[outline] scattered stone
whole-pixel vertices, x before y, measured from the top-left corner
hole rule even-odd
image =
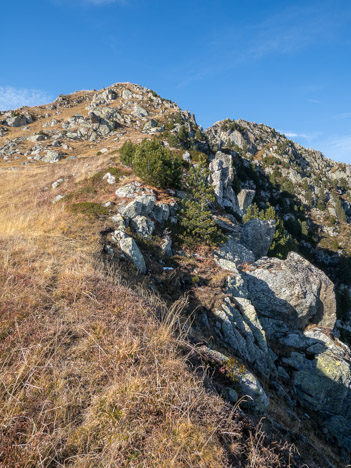
[[[53,200],[51,202],[54,204],[58,202],[64,198],[64,196],[62,195],[58,195],[56,196],[55,196]]]
[[[110,174],[110,172],[108,172],[103,176],[103,180],[106,180],[107,183],[111,185],[116,183],[116,179],[114,175]]]
[[[155,229],[155,225],[153,221],[152,221],[148,218],[144,216],[137,216],[132,219],[130,224],[137,233],[144,237],[148,237],[152,235]]]
[[[60,178],[57,180],[51,185],[52,189],[55,189],[56,188],[64,182],[64,179],[62,178]]]
[[[41,158],[40,157],[41,161],[49,163],[55,163],[60,161],[64,157],[64,153],[62,153],[52,150],[47,150],[45,156]]]

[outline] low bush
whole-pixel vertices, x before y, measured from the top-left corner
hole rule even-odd
[[[120,159],[121,163],[131,168],[133,159],[135,153],[136,145],[133,145],[130,140],[129,140],[125,142],[120,151]]]
[[[109,209],[97,203],[91,202],[79,202],[81,203],[76,203],[70,206],[71,211],[74,213],[80,213],[86,215],[90,217],[95,218],[102,216],[105,216],[109,214]]]
[[[122,147],[120,153],[120,159],[122,163],[133,168],[134,173],[144,181],[149,184],[159,188],[174,187],[178,187],[180,183],[182,171],[182,163],[172,153],[169,149],[163,146],[162,142],[155,140],[143,140],[140,144],[135,145],[128,141]]]

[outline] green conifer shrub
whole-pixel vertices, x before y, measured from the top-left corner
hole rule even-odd
[[[129,140],[125,142],[120,151],[120,159],[121,163],[129,167],[131,167],[136,148],[136,145],[133,145],[131,141]]]
[[[160,141],[156,140],[145,140],[138,145],[137,146],[132,161],[132,167],[135,174],[147,183],[159,188],[174,187],[178,187],[180,183],[182,172],[182,164],[177,158],[173,157],[171,152],[168,148],[164,147]]]
[[[207,179],[209,174],[207,167],[205,158],[200,158],[199,162],[196,166],[192,166],[184,179],[184,186],[187,195],[182,204],[182,208],[180,212],[180,225],[183,235],[183,240],[188,244],[199,244],[204,243],[210,245],[214,245],[221,240],[221,236],[213,218],[209,205],[215,201],[215,196],[212,186],[207,183]]]

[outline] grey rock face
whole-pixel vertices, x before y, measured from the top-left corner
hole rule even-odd
[[[255,375],[250,372],[246,371],[240,377],[239,384],[241,388],[242,393],[252,399],[246,403],[258,414],[264,414],[269,406],[269,400],[264,390]]]
[[[245,263],[251,263],[255,261],[255,257],[252,251],[249,250],[244,246],[238,243],[237,240],[230,236],[228,236],[228,240],[223,244],[214,253],[214,260],[221,268],[236,272],[237,270],[237,265]]]
[[[127,100],[133,97],[133,93],[128,89],[124,89],[122,92],[122,98]]]
[[[147,132],[151,130],[152,129],[156,128],[158,126],[158,122],[156,120],[152,119],[151,119],[144,125],[143,130],[145,132]]]
[[[269,378],[290,407],[294,407],[297,398],[306,409],[315,412],[317,418],[342,447],[350,451],[351,444],[351,351],[348,347],[333,336],[330,330],[316,326],[303,329],[309,322],[318,322],[325,327],[333,327],[335,320],[335,297],[331,281],[320,271],[296,253],[290,253],[287,260],[263,259],[251,265],[245,273],[234,272],[228,277],[226,293],[231,294],[232,298],[225,298],[221,306],[213,311],[216,321],[217,334],[247,363],[251,364],[263,377]],[[250,391],[242,388],[242,392],[250,395]],[[283,387],[289,381],[289,387]]]
[[[243,214],[245,214],[249,206],[251,205],[256,193],[255,190],[242,189],[237,196],[238,200],[239,206]]]
[[[116,92],[111,89],[106,89],[106,90],[100,93],[95,94],[92,101],[92,105],[98,106],[103,104],[107,104],[116,99],[118,97],[117,96]]]
[[[333,329],[336,318],[336,303],[333,284],[325,274],[295,252],[290,252],[285,261],[275,258],[258,260],[253,266],[251,270],[245,274],[246,281],[250,297],[257,310],[263,315],[279,321],[283,321],[291,327],[301,329],[310,323],[318,324]]]
[[[151,213],[154,208],[156,198],[154,195],[150,194],[144,194],[140,196],[135,199],[142,204],[142,214],[144,215],[148,215]]]
[[[54,199],[53,198],[51,202],[54,204],[58,202],[64,198],[64,196],[59,194],[60,195],[55,196]]]
[[[270,220],[252,219],[247,222],[242,226],[241,233],[240,243],[253,252],[256,260],[262,257],[267,255],[269,249],[272,242],[275,231],[275,226],[276,224],[274,220]]]
[[[39,141],[43,141],[47,139],[48,138],[47,135],[41,134],[37,134],[33,135],[29,137],[28,136],[28,141],[35,142]]]
[[[132,114],[137,117],[146,117],[148,116],[148,112],[144,108],[137,104],[135,104],[133,109]]]
[[[189,152],[187,151],[183,153],[182,156],[183,161],[188,162],[186,163],[191,163],[191,156]]]
[[[141,202],[135,199],[126,205],[122,205],[118,207],[118,209],[119,213],[125,217],[133,219],[135,217],[139,215],[141,215],[142,209],[142,207]]]
[[[149,215],[153,209],[156,199],[155,195],[149,195],[145,194],[137,197],[132,201],[126,205],[119,206],[118,211],[124,216],[132,219],[140,215]]]
[[[107,183],[111,185],[113,185],[116,181],[116,177],[111,174],[109,173],[111,172],[107,172],[103,177],[103,180],[106,180]]]
[[[129,236],[122,231],[115,231],[113,237],[112,236],[113,241],[118,243],[121,250],[133,263],[137,269],[141,274],[146,274],[146,266],[144,258],[137,245],[133,238]]]
[[[285,365],[293,368],[294,385],[303,404],[310,409],[317,412],[319,417],[330,433],[337,437],[340,444],[350,450],[351,443],[351,350],[335,338],[332,338],[321,329],[315,328],[305,332],[306,344],[311,343],[308,348],[300,352],[292,351],[290,356],[283,359]]]
[[[123,216],[119,213],[118,213],[111,217],[111,221],[115,224],[118,230],[124,231],[128,224],[127,220],[123,218]]]
[[[213,360],[217,362],[228,366],[232,375],[233,381],[233,388],[227,388],[226,392],[234,390],[232,395],[233,401],[228,394],[230,401],[235,402],[237,398],[237,394],[248,397],[246,403],[252,410],[258,414],[264,414],[269,406],[269,400],[262,386],[254,374],[247,369],[241,362],[235,359],[230,360],[227,356],[217,351],[208,348],[205,352],[211,360]]]
[[[30,123],[32,123],[33,119],[32,118],[29,114],[25,115],[16,115],[11,112],[9,116],[7,118],[5,122],[6,125],[10,127],[19,127],[24,126]]]
[[[64,182],[64,179],[62,178],[57,179],[55,182],[54,181],[51,185],[51,186],[54,190],[56,188]]]
[[[151,213],[151,215],[155,220],[156,221],[161,224],[166,221],[168,220],[170,213],[170,209],[168,204],[163,203],[159,203],[154,206],[154,207]]]
[[[144,237],[148,237],[152,235],[155,229],[155,226],[152,220],[144,216],[135,216],[131,221],[131,225],[135,231],[139,234]]]
[[[222,206],[231,209],[236,213],[241,214],[236,196],[231,186],[234,176],[232,156],[218,151],[209,166],[211,177],[211,181],[216,197],[217,202]]]
[[[128,198],[135,198],[142,189],[141,184],[138,182],[133,182],[125,185],[117,189],[115,193],[117,197]]]
[[[47,150],[45,156],[41,158],[41,161],[49,163],[55,163],[63,159],[64,155],[63,153],[51,150]]]
[[[233,297],[231,301],[227,298],[223,301],[222,308],[214,311],[215,316],[220,320],[221,326],[221,332],[226,343],[240,355],[242,359],[251,364],[263,375],[268,375],[276,373],[275,366],[270,354],[265,331],[262,326],[256,311],[250,300],[240,297]]]

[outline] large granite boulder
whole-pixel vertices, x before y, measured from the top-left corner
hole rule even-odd
[[[275,231],[276,224],[275,220],[271,220],[251,219],[242,226],[241,233],[240,243],[253,252],[256,260],[262,257],[267,255],[269,249],[272,242]]]
[[[45,156],[44,155],[41,159],[41,161],[49,163],[55,163],[59,161],[64,158],[64,154],[63,153],[52,150],[47,150]]]
[[[303,329],[306,325],[313,323],[329,328],[333,328],[336,320],[336,303],[333,284],[325,274],[297,253],[291,251],[285,261],[275,258],[260,259],[246,270],[245,278],[250,298],[261,315],[279,321],[285,322],[290,328]]]
[[[138,247],[138,246],[133,238],[129,236],[123,231],[117,229],[112,236],[112,241],[118,243],[121,250],[133,263],[137,270],[142,274],[146,274],[146,266],[144,258]]]
[[[6,126],[13,127],[21,127],[33,122],[33,119],[30,114],[18,114],[14,111],[15,112],[9,112],[5,122],[4,122]]]
[[[222,268],[228,270],[236,272],[237,270],[237,265],[245,263],[250,263],[255,261],[255,257],[252,251],[251,251],[244,246],[237,242],[235,238],[231,236],[228,236],[227,241],[218,248],[214,253],[214,259],[217,264]]]
[[[118,210],[124,217],[133,218],[140,215],[149,215],[153,209],[155,204],[156,198],[154,195],[148,194],[144,194],[137,197],[132,201],[128,204],[119,206]]]
[[[293,383],[300,400],[305,407],[317,413],[324,427],[337,438],[340,445],[349,450],[351,450],[351,350],[325,330],[316,327],[308,330],[304,333],[305,343],[303,349],[292,351],[289,356],[283,358],[284,365],[291,370],[293,377]]]
[[[252,203],[255,196],[255,190],[242,189],[239,193],[237,197],[238,199],[239,206],[243,214],[245,214],[248,208]]]
[[[232,187],[232,183],[234,178],[234,172],[232,156],[228,154],[218,151],[209,166],[211,181],[218,204],[233,211],[235,213],[241,215],[241,213],[235,193]]]
[[[266,334],[260,322],[259,317],[253,305],[247,298],[240,297],[225,298],[221,307],[215,309],[213,313],[216,318],[216,322],[217,332],[228,345],[239,354],[244,361],[252,365],[263,375],[268,376],[277,372],[275,367],[266,338]]]

